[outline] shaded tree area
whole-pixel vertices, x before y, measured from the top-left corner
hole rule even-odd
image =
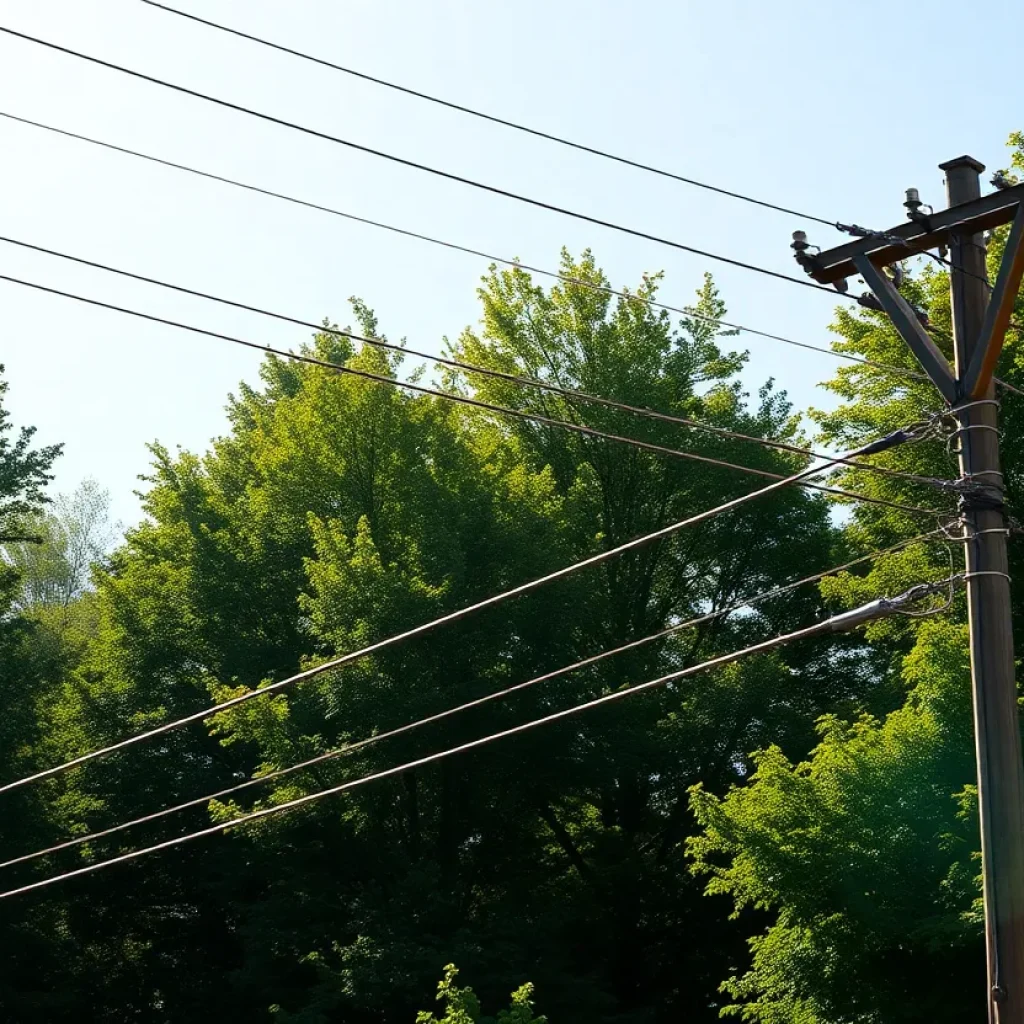
[[[14,1022],[244,1020],[304,1024],[485,1021],[481,1007],[500,1008],[496,1020],[632,1024],[717,1020],[723,1011],[770,1024],[977,1019],[982,979],[969,695],[962,606],[941,619],[880,622],[861,634],[794,644],[201,841],[0,903],[0,943],[13,966],[0,983],[3,1016]],[[39,451],[28,475],[6,475],[0,447],[0,507],[43,544],[5,543],[3,778],[16,778],[385,638],[763,486],[763,478],[484,412],[315,366],[267,357],[257,386],[242,385],[228,403],[228,431],[201,454],[153,445],[141,520],[112,547],[102,497],[94,487],[47,508],[42,488],[56,451]],[[627,643],[934,527],[934,519],[866,504],[837,519],[820,492],[792,487],[310,680],[31,787],[6,794],[3,859],[198,797],[435,713],[608,648]],[[524,271],[491,269],[480,284],[481,322],[446,344],[456,359],[765,438],[806,444],[801,417],[770,381],[751,396],[741,381],[746,356],[716,323],[726,308],[709,276],[682,319],[652,307],[660,277],[615,297],[591,253],[562,255],[563,282],[543,289]],[[839,577],[692,627],[513,695],[187,812],[1,872],[5,889],[385,769],[814,622],[826,614],[949,572],[945,544],[925,541]],[[805,457],[460,370],[436,383],[486,401],[781,475],[804,467]],[[815,417],[816,444],[846,448],[932,414],[936,398],[916,382],[852,363],[829,382],[841,404]],[[351,341],[326,328],[301,348],[317,358],[402,381],[426,373],[401,355]],[[887,363],[910,365],[882,316],[840,312],[838,348]],[[898,501],[938,508],[946,498],[915,482],[846,468],[843,486]],[[925,475],[951,476],[953,460],[938,441],[895,449],[874,461]],[[927,270],[906,283],[940,326],[949,318],[946,276]],[[1004,402],[1011,501],[1020,485],[1017,398]],[[352,300],[359,333],[382,336],[372,310]],[[1014,337],[1000,373],[1024,385]]]

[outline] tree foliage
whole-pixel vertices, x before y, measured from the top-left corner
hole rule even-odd
[[[0,982],[3,1017],[21,1023],[241,1020],[285,1024],[476,1024],[482,1008],[512,1003],[494,1020],[534,1024],[531,978],[552,1021],[627,1024],[714,1020],[723,1012],[766,1024],[828,1024],[971,1019],[981,966],[970,722],[962,606],[939,620],[886,620],[861,635],[793,644],[579,716],[190,844],[0,904],[0,945],[13,967]],[[145,516],[112,545],[104,495],[93,485],[44,509],[44,485],[56,450],[31,450],[29,434],[1,449],[0,506],[11,537],[4,562],[9,576],[0,677],[10,710],[1,724],[3,778],[21,776],[391,636],[762,486],[760,477],[495,415],[307,363],[266,357],[257,386],[241,385],[229,401],[227,432],[198,454],[154,442],[142,497]],[[839,518],[821,494],[790,487],[530,593],[15,794],[0,844],[4,859],[213,792],[459,705],[593,653],[665,631],[665,636],[578,671],[176,815],[2,871],[6,888],[397,765],[813,622],[821,616],[949,571],[944,544],[922,541],[859,570],[687,628],[670,628],[935,525],[912,514],[861,503]],[[591,253],[564,254],[561,283],[542,288],[524,269],[490,269],[480,283],[481,321],[445,344],[457,360],[557,384],[559,394],[467,371],[443,371],[436,384],[493,403],[780,475],[807,465],[803,456],[573,398],[586,391],[762,438],[804,442],[803,419],[770,380],[749,394],[745,355],[716,323],[727,311],[711,277],[703,279],[687,316],[655,309],[659,274],[616,296]],[[848,447],[931,414],[935,398],[919,383],[853,363],[828,383],[840,404],[813,417],[818,443]],[[353,342],[325,325],[301,351],[400,382],[427,373],[400,354]],[[882,316],[838,313],[839,347],[874,361],[910,364]],[[844,485],[908,504],[935,506],[946,498],[917,482],[846,468]],[[949,476],[952,458],[938,441],[893,449],[876,461],[921,475]],[[909,274],[907,287],[941,329],[949,317],[942,271]],[[1010,494],[1020,488],[1017,398],[1005,401]],[[352,300],[360,333],[382,335],[373,311]],[[1024,384],[1015,338],[1000,372]],[[439,1014],[420,1011],[441,974]],[[452,960],[464,967],[475,988],[460,988]]]
[[[441,1018],[428,1011],[421,1011],[416,1018],[416,1024],[496,1024],[546,1024],[546,1017],[534,1015],[532,1001],[533,985],[526,982],[512,993],[510,1007],[499,1011],[496,1017],[480,1017],[480,1004],[470,987],[459,988],[455,983],[459,971],[454,965],[450,964],[445,967],[444,977],[438,986],[437,1001],[445,1003],[445,1011]]]

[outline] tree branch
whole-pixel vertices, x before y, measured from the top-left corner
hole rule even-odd
[[[596,882],[593,870],[574,843],[572,838],[568,831],[559,819],[551,806],[545,800],[537,801],[537,809],[540,816],[554,836],[559,845],[569,860],[584,880],[592,884]]]

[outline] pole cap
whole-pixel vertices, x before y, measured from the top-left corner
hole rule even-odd
[[[974,170],[980,175],[985,169],[985,165],[969,155],[963,155],[938,165],[939,169],[946,171],[963,168],[969,168]]]

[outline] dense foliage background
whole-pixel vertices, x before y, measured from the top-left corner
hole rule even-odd
[[[886,621],[859,635],[793,645],[236,831],[0,903],[0,1009],[6,1022],[410,1022],[430,1004],[442,976],[443,1020],[463,1023],[509,1003],[499,1020],[533,1022],[532,1000],[556,1024],[710,1022],[723,1010],[763,1024],[878,1024],[983,1020],[983,973],[966,636],[959,602],[942,619]],[[96,485],[51,502],[46,487],[58,449],[39,449],[0,412],[0,778],[7,781],[397,632],[756,488],[758,478],[487,414],[308,365],[266,359],[260,388],[241,387],[228,403],[229,431],[201,455],[153,445],[141,523],[117,538]],[[3,798],[0,860],[215,790],[444,708],[935,527],[935,520],[863,504],[836,516],[820,493],[793,488],[288,691]],[[752,399],[738,382],[745,357],[707,318],[726,311],[710,277],[700,284],[692,315],[677,322],[640,301],[610,297],[592,255],[563,256],[563,274],[580,282],[542,289],[524,271],[491,271],[481,285],[482,321],[449,346],[459,358],[765,437],[803,441],[799,415],[769,381]],[[864,567],[437,724],[248,792],[237,804],[207,806],[2,873],[3,889],[428,753],[814,621],[822,615],[948,572],[946,546],[923,542]],[[495,402],[781,473],[801,466],[800,457],[483,378],[450,374],[441,383]],[[816,417],[816,443],[847,447],[919,419],[937,407],[929,386],[850,363],[828,383],[840,406]],[[842,308],[835,323],[842,351],[910,367],[909,357],[882,315]],[[304,347],[321,358],[400,378],[404,360],[324,331]],[[949,509],[948,499],[915,483],[848,469],[844,484],[879,496]],[[1004,456],[1012,508],[1024,483],[1024,405],[1004,396]],[[956,466],[940,441],[895,449],[877,462],[949,478]],[[941,331],[950,325],[947,277],[924,268],[905,285]],[[1000,372],[1022,386],[1024,355],[1013,333]],[[371,310],[353,301],[359,331],[381,334]],[[653,298],[660,280],[647,277],[634,294]]]

